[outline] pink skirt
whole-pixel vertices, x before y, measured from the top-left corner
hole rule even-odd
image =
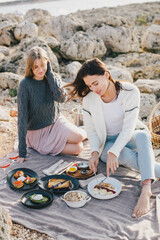
[[[53,156],[58,154],[61,153],[65,146],[69,135],[71,132],[76,126],[74,125],[70,122],[63,116],[60,116],[55,123],[51,125],[41,129],[35,130],[28,130],[27,132],[26,141],[27,147],[30,147],[42,154],[48,154],[53,155]]]

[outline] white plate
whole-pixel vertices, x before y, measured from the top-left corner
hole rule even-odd
[[[88,185],[88,191],[91,196],[98,199],[110,199],[116,197],[120,193],[122,189],[122,185],[120,181],[114,178],[109,177],[104,180],[104,183],[108,183],[112,184],[115,188],[116,193],[115,194],[107,195],[94,194],[93,190],[95,185],[96,185],[102,181],[105,177],[100,177],[102,178],[98,178],[91,181]]]

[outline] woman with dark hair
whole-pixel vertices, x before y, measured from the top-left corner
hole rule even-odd
[[[52,71],[51,65],[49,59],[45,50],[39,47],[34,47],[29,51],[26,64],[26,71],[25,78],[21,82],[18,89],[18,124],[19,146],[19,157],[16,162],[23,162],[26,158],[27,151],[26,146],[30,147],[42,154],[56,155],[60,153],[65,154],[78,155],[81,151],[83,146],[82,141],[86,138],[86,134],[84,130],[78,128],[67,120],[60,112],[60,103],[65,101],[66,94],[62,86],[61,80],[60,76]]]
[[[84,123],[87,133],[90,145],[91,155],[89,162],[90,169],[95,172],[97,171],[97,167],[99,162],[99,158],[106,163],[106,170],[108,177],[111,170],[112,174],[121,165],[139,170],[141,174],[142,186],[141,194],[133,213],[132,217],[140,217],[148,212],[150,208],[151,186],[152,181],[154,181],[155,177],[160,177],[160,163],[155,162],[154,153],[152,148],[150,134],[146,126],[138,119],[140,104],[140,93],[137,87],[129,82],[119,81],[115,81],[112,77],[105,64],[97,58],[86,61],[78,72],[74,82],[69,85],[73,87],[73,89],[69,94],[69,100],[76,96],[83,98],[83,109]]]

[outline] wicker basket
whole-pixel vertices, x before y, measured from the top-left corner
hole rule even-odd
[[[156,110],[160,105],[160,101],[154,108],[151,113],[148,125],[151,135],[152,143],[154,148],[159,148],[160,146],[160,115],[153,117],[154,114]]]

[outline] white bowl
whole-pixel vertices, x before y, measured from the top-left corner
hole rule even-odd
[[[74,191],[70,191],[64,194],[61,198],[69,207],[75,208],[79,208],[83,206],[89,201],[91,200],[91,197],[87,195],[88,194],[82,191],[76,190]],[[70,201],[66,200],[66,198],[67,194],[76,193],[74,192],[81,193],[84,197],[84,199],[77,201]]]

